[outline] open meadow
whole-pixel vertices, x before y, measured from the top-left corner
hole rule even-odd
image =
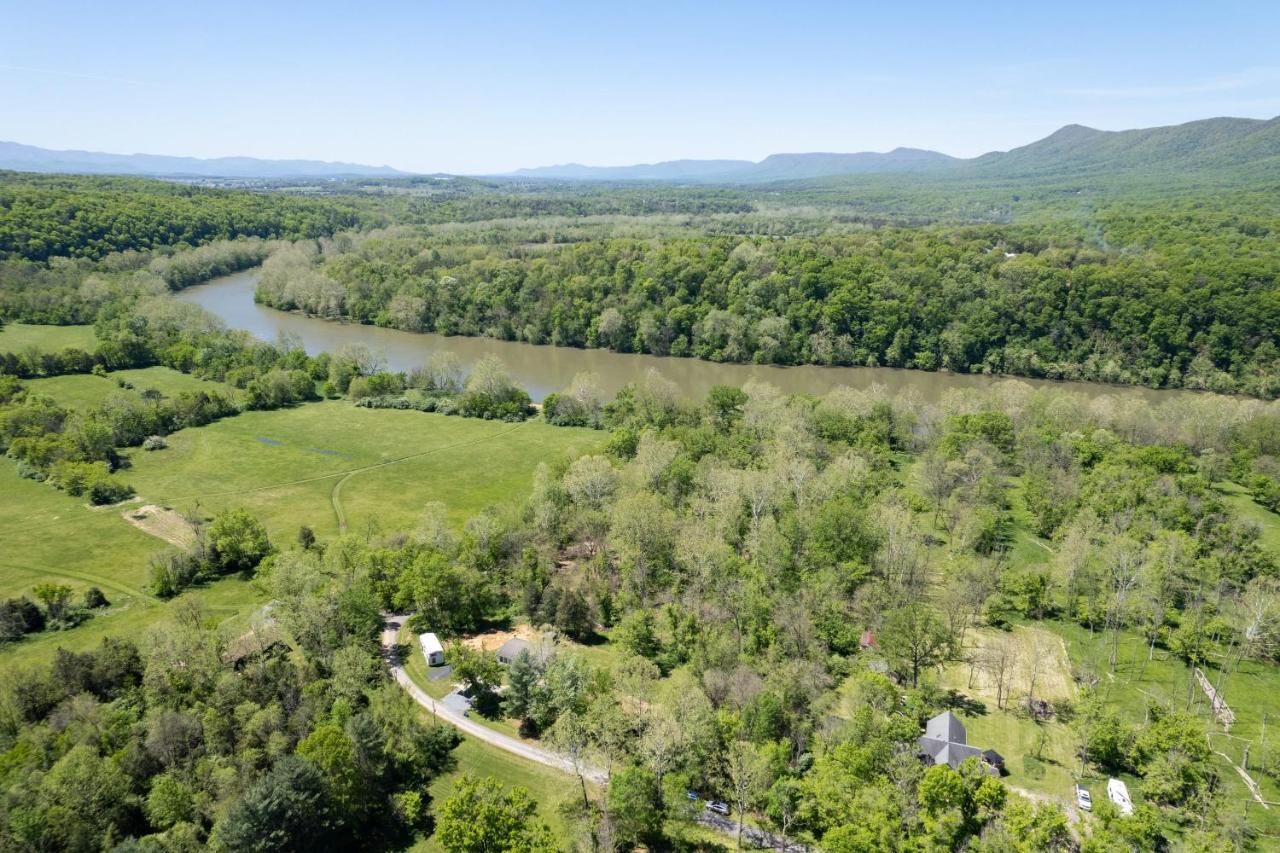
[[[263,521],[274,541],[289,546],[301,525],[309,525],[323,538],[339,533],[338,507],[351,531],[364,531],[375,516],[380,531],[388,534],[413,525],[427,502],[442,501],[457,526],[489,504],[520,498],[530,490],[535,465],[572,452],[590,452],[603,442],[602,432],[549,426],[539,421],[514,424],[403,411],[362,409],[345,402],[324,402],[268,412],[251,412],[169,436],[169,447],[157,452],[132,451],[132,466],[119,475],[137,489],[138,497],[121,506],[95,507],[44,484],[18,477],[11,463],[0,467],[0,597],[28,594],[37,583],[52,581],[69,585],[78,597],[91,586],[100,587],[112,604],[75,629],[39,633],[0,648],[0,670],[14,662],[35,663],[48,659],[58,647],[86,649],[108,634],[132,634],[163,617],[165,606],[147,591],[148,559],[171,545],[127,519],[144,506],[157,504],[207,518],[227,507],[246,507]],[[216,621],[245,617],[261,604],[259,591],[248,581],[230,578],[193,590]],[[161,368],[124,372],[138,388],[159,386],[166,395],[199,380]],[[31,385],[87,379],[113,390],[116,383],[99,377],[79,376],[36,381]]]
[[[226,507],[245,507],[261,520],[273,537],[293,537],[304,524],[323,537],[337,534],[340,528],[363,532],[374,518],[381,532],[389,533],[413,526],[427,502],[444,502],[451,520],[459,525],[486,506],[522,496],[530,491],[534,469],[541,462],[592,450],[603,444],[604,434],[593,430],[553,427],[536,420],[517,424],[446,416],[412,411],[357,408],[345,402],[328,401],[272,411],[255,411],[172,435],[165,451],[132,453],[132,467],[125,475],[144,503],[170,506],[179,511],[207,517]]]
[[[227,384],[205,380],[162,366],[115,371],[105,376],[90,374],[73,374],[29,380],[27,384],[30,393],[49,397],[65,407],[82,409],[98,405],[116,393],[137,396],[148,390],[158,391],[163,397],[172,397],[187,391],[215,391],[235,400],[243,398],[239,390]]]
[[[80,348],[87,351],[93,349],[96,343],[96,339],[93,327],[89,325],[71,325],[67,326],[13,323],[6,323],[0,330],[0,352],[21,353],[33,349],[40,352],[57,352],[70,347]]]

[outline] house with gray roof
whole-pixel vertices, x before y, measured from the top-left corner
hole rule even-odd
[[[918,739],[921,758],[934,765],[945,764],[956,770],[967,758],[977,758],[986,770],[993,775],[1000,775],[1005,760],[996,752],[967,744],[967,733],[962,721],[948,710],[927,721],[924,735]]]
[[[499,662],[503,664],[511,664],[521,652],[530,649],[530,644],[525,640],[513,637],[506,642],[497,650],[496,655]]]

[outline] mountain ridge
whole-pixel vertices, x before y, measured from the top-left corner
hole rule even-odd
[[[1003,151],[993,151],[971,158],[957,158],[932,150],[900,147],[887,152],[772,154],[758,162],[678,160],[684,174],[655,177],[653,170],[666,164],[647,164],[648,174],[628,172],[642,167],[595,167],[573,164],[573,176],[558,174],[555,166],[519,170],[504,177],[570,180],[682,180],[705,183],[757,183],[895,173],[1014,178],[1069,176],[1185,168],[1195,170],[1254,165],[1280,168],[1280,116],[1269,119],[1216,117],[1172,125],[1114,131],[1103,130],[1076,123],[1068,124],[1041,139]],[[744,162],[749,164],[738,171],[726,170],[698,174],[695,164]]]
[[[0,141],[0,169],[47,173],[109,174],[158,177],[251,178],[351,177],[404,176],[411,174],[386,166],[371,166],[346,162],[299,159],[280,160],[239,156],[208,158],[138,153],[121,154],[75,149],[50,149],[8,141]]]

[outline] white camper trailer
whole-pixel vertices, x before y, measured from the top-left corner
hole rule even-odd
[[[433,667],[445,664],[445,657],[443,648],[435,633],[425,633],[420,636],[420,644],[428,665]]]
[[[1134,809],[1127,787],[1123,781],[1116,778],[1112,778],[1108,780],[1107,791],[1109,799],[1116,805],[1123,816],[1128,816],[1132,814]]]

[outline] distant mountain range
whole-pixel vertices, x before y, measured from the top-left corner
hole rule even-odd
[[[898,147],[891,152],[774,154],[759,162],[732,160],[682,160],[632,166],[596,167],[573,164],[520,170],[508,176],[565,180],[634,181],[673,181],[715,183],[753,183],[885,173],[927,173],[940,176],[1007,178],[1047,178],[1176,170],[1193,171],[1252,166],[1280,169],[1280,117],[1269,119],[1213,118],[1179,125],[1122,131],[1104,131],[1071,124],[1038,141],[1006,152],[994,152],[968,159],[956,158],[934,151]]]
[[[115,154],[76,150],[54,150],[0,140],[0,169],[37,172],[211,178],[274,179],[309,177],[340,177],[399,176],[409,174],[386,166],[370,166],[352,163],[305,160],[273,160],[244,157],[229,157],[209,159],[145,154]]]
[[[1280,117],[1264,120],[1222,117],[1200,120],[1178,125],[1120,131],[1103,131],[1076,124],[1065,126],[1044,139],[1006,152],[989,153],[965,162],[974,172],[1009,178],[1104,175],[1115,175],[1140,171],[1175,171],[1192,172],[1246,166],[1259,168],[1280,166]]]
[[[517,170],[509,176],[571,180],[636,181],[684,181],[730,183],[753,183],[855,174],[930,170],[946,166],[958,160],[940,152],[906,148],[898,148],[886,153],[867,152],[853,153],[786,153],[770,155],[758,163],[746,160],[680,160],[630,166],[598,167],[570,164]]]
[[[569,164],[525,169],[495,177],[579,181],[629,181],[748,184],[879,174],[912,173],[942,178],[1045,179],[1131,174],[1199,173],[1207,171],[1246,168],[1249,176],[1280,175],[1280,119],[1211,118],[1179,125],[1122,131],[1104,131],[1073,124],[1026,146],[963,160],[930,150],[899,148],[883,153],[785,153],[771,155],[760,161],[685,159],[648,164],[604,167]],[[411,175],[390,167],[306,160],[271,160],[243,157],[207,159],[141,154],[124,155],[82,151],[59,151],[0,141],[0,168],[23,171],[137,175],[180,178],[268,179],[364,177],[397,177]]]

